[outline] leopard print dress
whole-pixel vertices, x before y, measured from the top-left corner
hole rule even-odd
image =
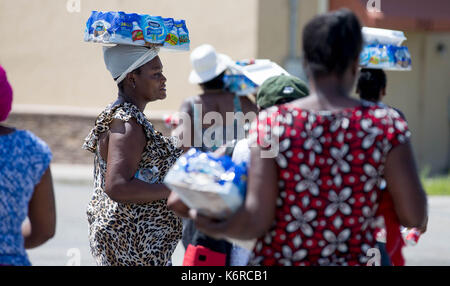
[[[87,209],[87,214],[89,226],[89,238],[91,252],[98,265],[107,265],[111,266],[122,265],[149,265],[162,266],[167,265],[181,237],[182,229],[182,222],[172,211],[168,210],[166,199],[144,204],[127,204],[115,202],[108,197],[104,190],[105,186],[106,163],[100,155],[99,144],[99,135],[108,130],[113,118],[128,122],[132,117],[142,126],[145,132],[147,143],[142,155],[138,170],[157,168],[158,172],[156,183],[162,183],[165,176],[169,169],[183,152],[176,147],[176,143],[173,138],[164,136],[154,129],[152,125],[145,116],[135,105],[127,103],[116,105],[109,105],[98,117],[94,127],[85,140],[82,148],[94,153],[94,192]]]

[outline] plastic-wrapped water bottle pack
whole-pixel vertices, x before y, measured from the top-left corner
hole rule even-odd
[[[87,20],[84,38],[85,42],[93,42],[107,44],[124,44],[142,46],[160,46],[162,49],[188,51],[190,46],[189,32],[184,20],[178,20],[171,18],[164,18],[160,16],[155,16],[142,14],[119,12],[104,12],[92,11],[90,18]]]
[[[364,27],[362,31],[364,39],[364,44],[363,49],[360,55],[360,66],[366,68],[373,68],[389,70],[411,70],[411,56],[407,46],[401,46],[406,39],[404,33],[400,31]]]
[[[173,191],[177,193],[185,204],[192,209],[196,209],[201,214],[214,218],[223,219],[235,212],[244,202],[246,193],[247,171],[245,163],[237,164],[233,163],[229,156],[216,157],[214,154],[202,152],[192,148],[188,152],[178,159],[174,166],[169,171],[165,178],[164,183]]]
[[[268,78],[284,74],[288,75],[288,72],[274,62],[267,59],[246,59],[235,62],[229,66],[228,70],[224,77],[224,82],[228,90],[240,96],[252,94],[256,94],[259,86]]]

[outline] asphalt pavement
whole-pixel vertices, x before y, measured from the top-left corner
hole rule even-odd
[[[36,249],[28,250],[29,257],[33,265],[42,266],[74,266],[78,265],[87,266],[96,265],[89,251],[88,230],[86,208],[92,193],[92,168],[87,166],[67,165],[53,165],[52,170],[54,181],[55,193],[57,208],[57,229],[54,238]],[[450,266],[450,197],[430,196],[429,201],[429,220],[428,231],[420,239],[418,245],[405,247],[403,251],[407,266]],[[181,265],[184,253],[184,249],[180,242],[172,258],[173,266]]]

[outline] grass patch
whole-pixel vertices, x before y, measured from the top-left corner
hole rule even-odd
[[[423,187],[428,195],[446,195],[450,196],[450,173],[449,175],[429,178],[422,178]]]

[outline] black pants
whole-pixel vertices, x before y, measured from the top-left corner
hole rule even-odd
[[[386,244],[387,243],[377,242],[377,246],[380,251],[381,257],[381,266],[392,266],[390,259],[390,258],[386,249]]]

